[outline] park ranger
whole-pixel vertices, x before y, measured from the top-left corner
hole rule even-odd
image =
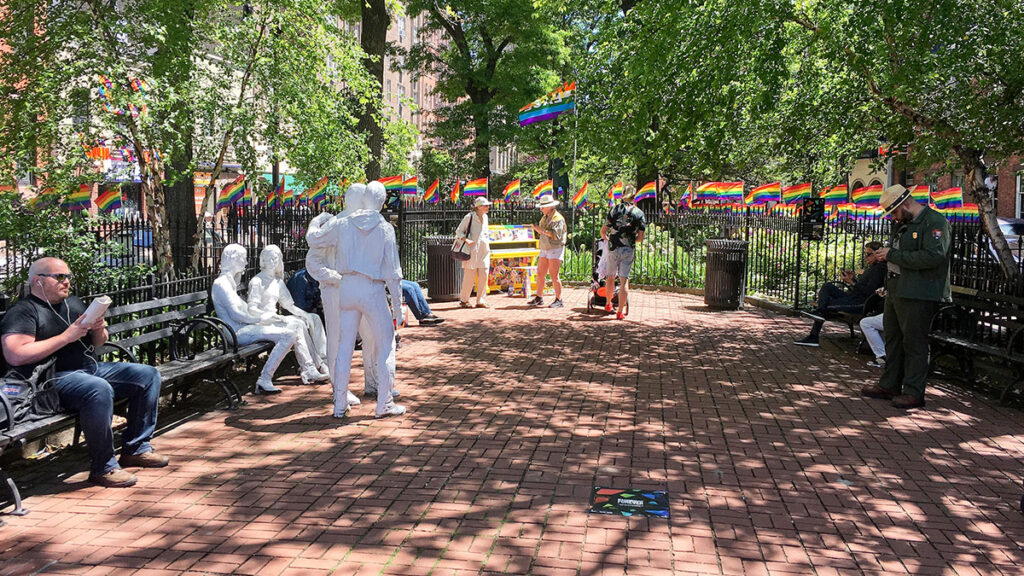
[[[880,204],[892,221],[891,247],[884,247],[875,252],[876,258],[887,262],[886,288],[887,292],[883,321],[886,356],[885,368],[878,384],[865,387],[861,392],[864,396],[891,400],[894,407],[905,409],[923,407],[929,354],[928,335],[931,320],[941,302],[950,301],[950,286],[949,265],[951,238],[949,222],[939,212],[914,200],[909,190],[898,184],[884,189]]]

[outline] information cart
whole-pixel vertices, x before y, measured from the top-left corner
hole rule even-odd
[[[489,225],[490,241],[490,267],[488,283],[489,291],[503,291],[514,296],[527,296],[536,285],[536,266],[539,253],[538,242],[530,225]]]

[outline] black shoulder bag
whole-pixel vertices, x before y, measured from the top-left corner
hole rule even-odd
[[[8,431],[18,425],[43,419],[63,412],[56,387],[52,379],[44,376],[52,373],[51,369],[56,359],[52,358],[36,367],[29,378],[25,378],[12,369],[0,380],[0,431]]]

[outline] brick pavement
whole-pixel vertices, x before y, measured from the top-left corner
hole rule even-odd
[[[857,394],[860,386],[877,375],[853,349],[844,327],[826,329],[823,349],[805,349],[788,344],[806,330],[806,322],[757,309],[711,313],[697,296],[636,291],[627,323],[584,314],[586,292],[568,289],[566,310],[528,309],[518,300],[492,296],[493,311],[434,307],[448,322],[436,328],[408,328],[398,362],[406,417],[376,421],[365,404],[345,423],[330,418],[328,388],[285,384],[283,395],[253,398],[242,410],[204,413],[162,434],[154,443],[173,458],[168,469],[140,471],[137,488],[103,490],[81,483],[83,460],[77,449],[30,467],[26,518],[4,517],[8,525],[0,530],[0,575],[55,574],[467,575],[472,574],[682,574],[1024,574],[1024,517],[1016,508],[1024,466],[1024,420],[1018,412],[946,385],[930,386],[927,410],[908,415]],[[669,490],[672,520],[586,515],[588,494],[594,485]],[[356,369],[353,388],[361,388],[361,369]]]

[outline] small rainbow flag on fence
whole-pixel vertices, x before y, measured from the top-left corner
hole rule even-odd
[[[976,222],[979,218],[979,208],[977,204],[962,204],[961,206],[949,208],[950,209],[941,210],[941,213],[949,219],[954,220],[968,222]]]
[[[585,182],[584,184],[576,193],[572,198],[572,202],[574,206],[578,209],[583,207],[587,202],[587,191],[589,182]]]
[[[418,178],[415,176],[406,180],[402,184],[402,194],[408,196],[415,196],[418,192]]]
[[[239,206],[245,208],[252,207],[253,203],[253,198],[251,186],[247,184],[244,190],[240,201]]]
[[[911,196],[915,200],[923,204],[927,204],[929,200],[931,192],[929,185],[918,185],[910,187]]]
[[[119,188],[115,188],[113,189],[109,189],[98,196],[96,202],[98,208],[104,213],[110,213],[113,211],[122,207],[122,196]]]
[[[68,195],[62,206],[66,209],[73,211],[80,211],[88,208],[91,204],[91,185],[87,184],[81,184],[77,190]]]
[[[610,203],[614,203],[615,200],[621,200],[624,187],[621,181],[614,184],[609,190],[608,194],[608,198]]]
[[[693,184],[691,180],[688,185],[687,189],[680,197],[678,203],[679,208],[693,209]]]
[[[389,196],[393,193],[397,193],[401,192],[403,181],[403,177],[399,175],[388,177],[377,180],[382,183],[389,194]]]
[[[460,180],[457,179],[451,192],[450,193],[450,199],[452,203],[458,203],[460,196]]]
[[[307,190],[306,193],[309,200],[311,202],[315,205],[319,205],[326,201],[326,187],[329,179],[325,176],[316,182],[313,187]]]
[[[282,206],[285,208],[291,208],[294,204],[294,190],[290,188],[285,191],[285,192],[282,198]]]
[[[932,193],[931,198],[932,202],[937,209],[944,210],[952,208],[957,208],[963,206],[962,188],[958,187],[953,187],[945,190]]]
[[[882,189],[882,184],[876,184],[859,188],[854,190],[851,195],[852,202],[860,206],[866,206],[877,207],[881,199]]]
[[[235,202],[241,199],[244,192],[245,182],[245,178],[244,174],[239,174],[233,181],[223,187],[219,192],[216,200],[215,207],[216,212],[229,207]]]
[[[744,203],[748,206],[762,204],[773,201],[776,202],[780,201],[781,187],[781,183],[775,182],[776,183],[765,184],[757,187],[751,190],[744,199]]]
[[[645,199],[657,199],[657,185],[654,180],[643,185],[638,191],[635,197],[635,203]]]
[[[741,180],[737,182],[718,182],[717,195],[720,201],[730,203],[743,202],[743,190],[744,184]]]
[[[511,200],[513,196],[519,196],[521,182],[520,179],[515,179],[506,186],[503,191],[503,200],[507,202]]]
[[[695,191],[695,196],[693,199],[698,202],[705,202],[717,199],[717,193],[719,182],[707,182],[698,186]]]
[[[536,186],[532,192],[532,198],[538,198],[544,194],[553,194],[553,180],[545,180]]]
[[[825,200],[826,206],[832,206],[842,204],[848,202],[848,189],[846,184],[842,184],[823,189],[820,197]]]
[[[783,188],[781,192],[782,196],[782,201],[785,203],[793,203],[808,198],[812,198],[812,185],[809,181],[801,184],[797,184]]]
[[[488,178],[485,177],[469,181],[466,184],[463,191],[464,196],[487,196],[488,188]]]
[[[434,204],[440,201],[440,197],[437,191],[439,184],[439,179],[435,179],[435,181],[428,187],[424,193],[423,198],[424,201],[431,204]]]

